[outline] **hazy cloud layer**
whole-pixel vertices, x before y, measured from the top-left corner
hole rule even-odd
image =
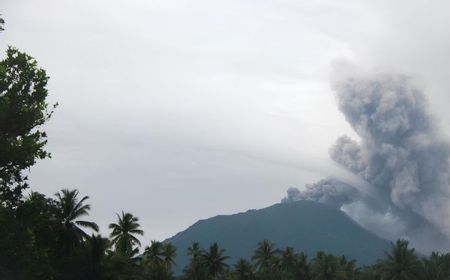
[[[446,218],[449,213],[450,143],[441,136],[428,112],[428,108],[422,92],[406,76],[375,74],[377,75],[348,78],[336,84],[338,107],[361,140],[355,141],[346,136],[341,137],[329,151],[332,159],[355,175],[368,182],[373,193],[362,193],[359,187],[354,187],[336,180],[325,180],[313,185],[307,185],[304,191],[289,190],[287,201],[307,199],[314,200],[343,208],[348,214],[373,231],[391,239],[403,237],[410,238],[419,249],[426,251],[448,249],[449,243],[445,236],[450,236],[449,223]],[[390,232],[382,228],[387,226],[392,228]]]

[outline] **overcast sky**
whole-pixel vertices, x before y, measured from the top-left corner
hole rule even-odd
[[[78,188],[83,195],[89,195],[92,206],[91,217],[100,224],[105,235],[109,233],[105,227],[115,220],[115,213],[125,209],[139,217],[145,233],[144,245],[152,239],[162,240],[184,229],[199,219],[264,207],[279,202],[288,187],[300,187],[324,177],[344,174],[328,157],[329,146],[342,134],[355,135],[337,109],[329,80],[353,64],[367,70],[393,71],[412,75],[424,88],[435,116],[445,132],[450,131],[450,80],[448,76],[450,72],[450,4],[446,1],[402,0],[361,1],[227,0],[182,1],[42,0],[0,0],[0,12],[6,21],[5,30],[0,36],[0,49],[3,53],[10,44],[35,57],[51,78],[48,87],[51,101],[60,104],[46,128],[49,135],[48,149],[54,156],[32,167],[30,178],[33,189],[51,195],[62,188]]]

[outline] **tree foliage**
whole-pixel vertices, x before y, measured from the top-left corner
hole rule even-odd
[[[49,106],[46,100],[48,94],[47,89],[48,77],[43,69],[39,68],[36,61],[30,56],[10,46],[6,52],[6,58],[0,61],[0,200],[2,205],[6,207],[15,207],[20,201],[23,191],[27,186],[27,179],[23,171],[34,165],[37,159],[43,159],[51,155],[43,148],[47,142],[47,134],[39,128],[51,117],[54,107]]]

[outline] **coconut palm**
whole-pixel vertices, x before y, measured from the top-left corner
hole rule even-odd
[[[189,264],[185,267],[184,272],[185,276],[189,279],[194,280],[200,280],[205,279],[205,271],[203,265],[202,256],[203,258],[203,252],[200,247],[200,245],[198,242],[194,242],[187,250],[187,255],[190,256],[190,260]]]
[[[116,252],[127,256],[132,257],[138,253],[138,248],[141,244],[139,240],[135,235],[143,235],[144,233],[140,228],[140,226],[138,222],[138,218],[134,216],[130,213],[126,213],[122,211],[121,215],[117,214],[118,222],[116,223],[112,223],[108,226],[112,231],[110,234],[112,244],[115,244]]]
[[[361,272],[361,269],[357,267],[356,262],[356,260],[348,260],[345,256],[341,256],[339,260],[339,264],[342,275],[344,275],[344,278],[350,280],[357,279]]]
[[[109,246],[109,240],[98,235],[93,234],[87,241],[85,244],[84,253],[84,260],[86,263],[85,279],[102,279],[105,272],[104,262],[106,257],[106,252]]]
[[[146,247],[144,251],[144,258],[146,263],[151,264],[153,265],[151,266],[161,266],[164,262],[164,258],[163,253],[164,245],[163,243],[158,241],[152,240],[151,245]]]
[[[170,273],[172,266],[176,265],[175,259],[177,255],[176,252],[176,248],[173,244],[169,242],[170,243],[164,243],[163,245],[162,254],[165,268],[168,273]]]
[[[312,260],[311,271],[312,279],[317,280],[335,280],[339,279],[342,274],[339,268],[339,260],[334,256],[320,251],[316,253],[316,258]]]
[[[270,269],[272,265],[277,252],[275,248],[274,244],[267,240],[262,240],[264,241],[259,242],[256,250],[252,258],[252,259],[255,263],[255,264],[259,271],[264,270]]]
[[[55,194],[56,198],[56,204],[58,211],[56,217],[61,226],[58,241],[60,247],[66,254],[71,255],[74,251],[80,245],[82,241],[88,239],[89,236],[82,228],[90,229],[97,232],[99,228],[96,223],[78,219],[84,216],[87,216],[90,209],[90,204],[84,204],[89,197],[87,196],[82,197],[81,200],[78,199],[79,191],[75,189],[73,190],[64,189]]]
[[[284,249],[286,250],[281,251],[280,258],[280,265],[282,270],[288,272],[288,273],[292,273],[294,270],[296,266],[297,257],[293,248],[292,247],[288,247]]]
[[[145,248],[143,256],[143,265],[147,268],[150,279],[155,280],[160,280],[165,279],[166,273],[164,258],[164,243],[158,241],[152,240],[150,245]]]
[[[203,264],[205,269],[208,276],[214,280],[219,279],[223,274],[225,270],[228,266],[225,262],[230,256],[224,256],[225,250],[220,248],[217,243],[213,243],[209,248],[209,250],[203,253]]]
[[[250,280],[254,279],[254,271],[253,267],[250,262],[246,260],[241,258],[236,263],[234,267],[233,276],[234,274],[234,279],[239,280]]]
[[[414,248],[408,248],[409,243],[405,240],[397,240],[395,244],[391,242],[392,248],[391,252],[385,252],[386,258],[385,260],[381,262],[381,272],[384,279],[403,280],[422,279],[420,274],[421,270],[421,265],[419,260],[415,252]]]
[[[294,279],[309,279],[309,272],[310,270],[307,255],[304,253],[302,252],[296,255],[296,262],[294,275],[295,275]]]

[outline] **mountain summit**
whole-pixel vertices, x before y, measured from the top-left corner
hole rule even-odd
[[[276,247],[281,248],[289,246],[306,253],[311,257],[320,250],[358,260],[359,264],[370,264],[383,256],[384,251],[390,248],[389,242],[374,235],[363,228],[355,222],[343,212],[335,208],[314,201],[296,201],[298,202],[276,204],[266,208],[230,215],[221,215],[211,218],[198,221],[187,229],[166,240],[166,242],[172,242],[178,249],[177,266],[176,270],[181,271],[188,262],[187,249],[193,242],[198,241],[203,248],[207,248],[211,243],[216,242],[226,250],[226,255],[230,256],[229,264],[233,264],[240,257],[250,259],[259,241],[266,239],[275,243]]]

